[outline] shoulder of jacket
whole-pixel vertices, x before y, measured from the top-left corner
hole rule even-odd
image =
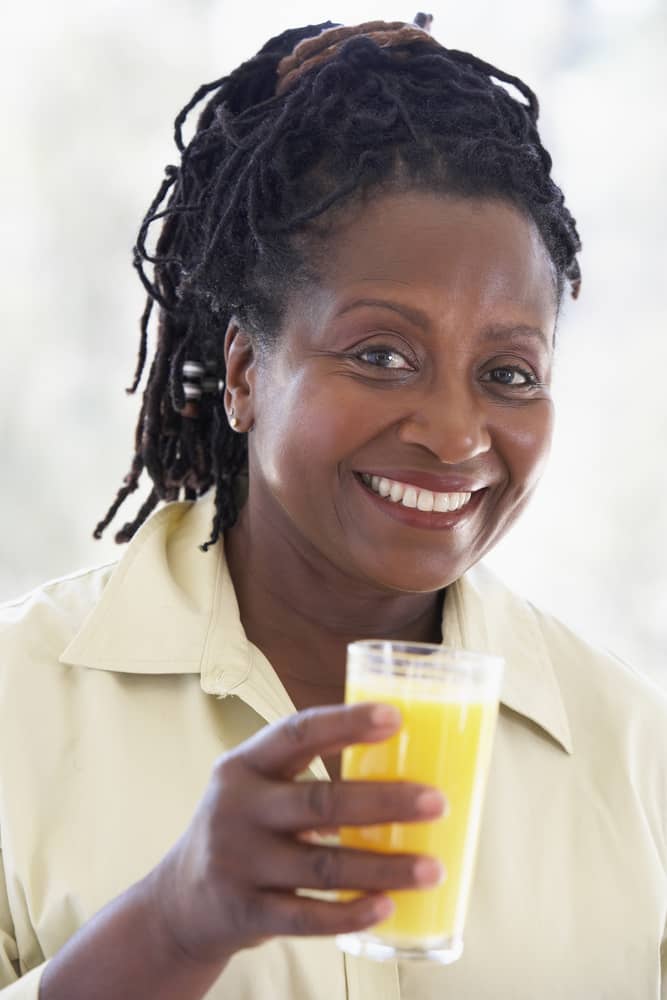
[[[117,563],[113,562],[77,571],[41,584],[19,598],[0,603],[0,669],[13,650],[27,655],[30,651],[47,648],[55,644],[58,656],[70,637],[74,635],[99,599]]]
[[[491,570],[483,564],[474,568],[474,582],[482,598],[492,606],[491,613],[504,621],[504,627],[511,628],[513,619],[518,616],[530,616],[538,628],[547,648],[553,667],[564,694],[579,699],[583,698],[598,699],[609,707],[616,703],[619,712],[623,713],[642,705],[651,706],[650,710],[667,722],[667,691],[639,669],[623,660],[612,651],[595,644],[564,622],[514,591]]]
[[[581,689],[587,687],[595,697],[603,696],[628,706],[628,699],[641,701],[648,700],[667,715],[667,691],[633,664],[629,664],[611,650],[602,648],[584,637],[561,620],[531,604],[530,606],[552,655],[556,669],[564,681],[567,677]]]

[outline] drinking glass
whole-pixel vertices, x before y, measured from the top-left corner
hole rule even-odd
[[[336,944],[348,953],[383,961],[391,958],[426,959],[448,964],[462,955],[465,916],[471,888],[486,780],[489,768],[503,668],[501,657],[431,644],[372,640],[351,643],[348,647],[345,703],[380,702],[393,705],[401,712],[402,726],[394,736],[380,743],[351,745],[343,750],[342,775],[343,779],[383,781],[414,781],[437,787],[449,802],[444,815],[434,821],[384,824],[364,827],[343,827],[340,832],[341,846],[388,853],[419,853],[439,858],[445,870],[444,880],[437,887],[389,892],[396,908],[388,919],[362,932],[339,935]]]

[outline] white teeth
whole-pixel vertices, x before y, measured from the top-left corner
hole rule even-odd
[[[366,485],[383,498],[395,503],[401,502],[405,507],[426,512],[435,512],[440,513],[457,511],[463,507],[471,500],[472,492],[439,493],[415,487],[383,477],[362,472],[361,479]]]
[[[437,512],[447,512],[451,509],[450,502],[451,494],[440,493],[435,496],[433,509]]]
[[[390,493],[389,495],[391,500],[396,503],[401,501],[404,493],[404,486],[397,482],[393,482],[391,486]]]
[[[432,511],[434,508],[434,494],[427,490],[420,490],[417,499],[417,508],[422,511]]]
[[[402,499],[402,503],[405,507],[412,508],[416,508],[417,504],[417,490],[413,487],[408,486],[405,490]]]

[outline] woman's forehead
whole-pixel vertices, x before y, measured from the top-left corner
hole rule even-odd
[[[422,301],[426,309],[442,309],[444,300],[460,297],[491,307],[499,303],[521,306],[548,314],[556,311],[556,285],[552,263],[534,222],[509,202],[498,199],[466,198],[415,191],[379,196],[349,215],[330,231],[319,251],[320,291],[332,307],[345,307],[341,300],[393,294],[408,305],[412,297]]]

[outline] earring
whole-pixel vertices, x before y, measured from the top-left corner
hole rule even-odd
[[[236,431],[239,426],[239,422],[235,415],[235,411],[233,407],[229,415],[229,422],[232,429]]]

